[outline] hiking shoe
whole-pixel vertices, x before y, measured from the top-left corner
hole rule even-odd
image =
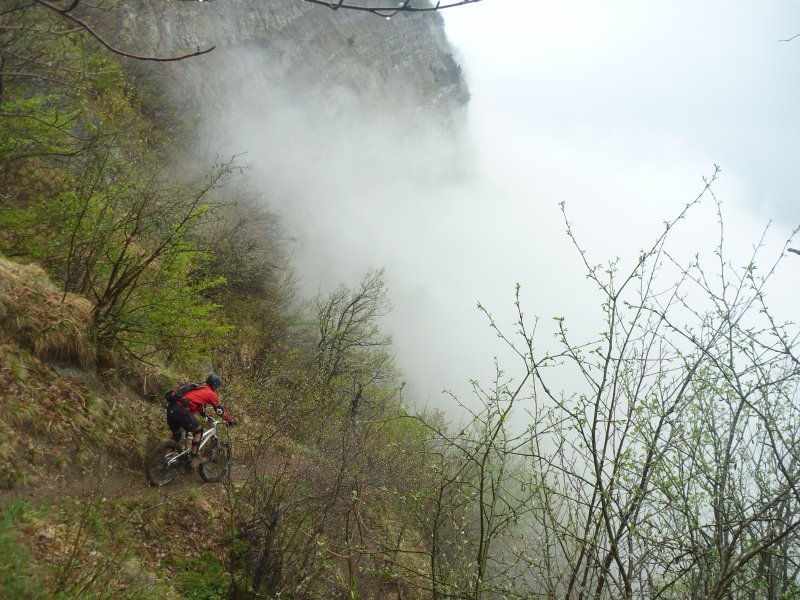
[[[187,464],[187,470],[189,471],[193,470],[198,466],[209,462],[208,458],[204,456],[200,456],[192,459]]]
[[[185,464],[185,468],[186,472],[190,472],[194,470],[198,466],[206,463],[210,460],[208,458],[203,456],[197,457],[191,457]]]

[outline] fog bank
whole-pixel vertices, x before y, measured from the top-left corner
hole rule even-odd
[[[407,374],[409,401],[453,410],[453,403],[440,394],[446,387],[468,401],[471,378],[490,379],[493,356],[509,359],[475,306],[479,301],[511,328],[515,283],[520,282],[526,315],[541,315],[541,344],[552,343],[551,316],[566,316],[576,336],[592,337],[602,328],[597,296],[585,278],[580,257],[566,235],[558,203],[564,202],[578,238],[594,263],[620,257],[627,266],[664,229],[662,224],[698,195],[717,162],[723,170],[714,190],[725,209],[726,237],[735,259],[745,262],[773,211],[785,216],[772,227],[765,254],[774,259],[792,227],[786,214],[788,188],[762,181],[762,171],[738,167],[747,163],[746,135],[741,146],[730,146],[732,122],[707,123],[697,138],[696,113],[679,127],[673,103],[652,114],[613,108],[624,99],[624,107],[644,107],[654,99],[629,97],[637,85],[618,85],[632,75],[621,70],[618,81],[608,83],[596,75],[588,90],[577,83],[590,69],[630,63],[642,69],[636,54],[648,36],[637,30],[609,54],[592,54],[584,42],[548,36],[531,41],[512,28],[502,44],[499,32],[509,24],[496,12],[476,11],[483,3],[454,10],[446,17],[473,93],[463,137],[444,126],[440,117],[428,113],[400,82],[393,92],[407,111],[385,110],[347,87],[304,90],[308,74],[282,72],[280,65],[258,54],[216,58],[227,82],[226,92],[206,108],[204,140],[220,155],[240,154],[250,182],[281,217],[290,236],[302,291],[309,296],[358,281],[366,269],[385,267],[388,291],[395,309],[383,324],[393,336],[399,367]],[[686,259],[701,251],[708,255],[718,237],[716,207],[708,201],[675,231],[673,253]],[[794,263],[788,261],[777,275],[772,296],[779,315],[791,319],[791,285]],[[715,97],[689,97],[694,71],[669,83],[661,71],[674,102],[713,102]],[[626,31],[618,27],[592,32],[589,41],[600,46]],[[774,198],[767,201],[753,190],[763,182]],[[536,52],[556,48],[548,61]],[[755,124],[742,129],[755,136]],[[714,57],[727,50],[714,46]],[[741,40],[731,35],[731,47]]]

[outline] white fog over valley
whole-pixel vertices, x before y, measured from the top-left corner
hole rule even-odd
[[[732,260],[745,266],[766,225],[772,221],[760,261],[771,266],[798,222],[796,146],[800,131],[796,114],[800,41],[779,42],[800,32],[800,2],[672,2],[642,3],[571,1],[549,3],[526,0],[487,0],[441,13],[471,91],[463,140],[443,130],[442,124],[409,102],[408,115],[379,114],[342,86],[314,98],[275,83],[269,72],[278,68],[263,57],[217,58],[232,81],[229,95],[205,114],[209,137],[248,166],[249,181],[280,216],[289,238],[298,279],[306,297],[357,281],[368,269],[384,267],[393,310],[383,323],[393,337],[398,364],[407,377],[408,402],[453,410],[455,404],[440,393],[448,388],[469,404],[471,378],[491,379],[495,355],[513,372],[513,364],[476,307],[479,301],[511,332],[515,283],[521,283],[524,314],[541,317],[539,340],[544,347],[552,342],[552,316],[564,316],[576,338],[591,339],[601,329],[599,299],[587,281],[579,255],[567,237],[558,204],[564,202],[576,235],[593,264],[620,257],[622,271],[631,268],[637,256],[699,192],[718,164],[721,170],[712,190],[723,206],[726,244]],[[709,196],[672,234],[670,252],[685,261],[699,251],[709,257],[719,234],[715,207]],[[778,267],[767,298],[779,318],[793,320],[800,257],[790,256]],[[375,29],[392,25],[375,17]]]

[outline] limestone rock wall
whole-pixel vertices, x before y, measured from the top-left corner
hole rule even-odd
[[[229,83],[217,67],[234,62],[240,57],[258,55],[272,64],[269,76],[274,82],[323,93],[333,87],[350,90],[366,106],[379,106],[411,114],[417,110],[434,111],[449,118],[468,102],[469,92],[445,35],[443,20],[438,13],[398,14],[389,20],[367,13],[331,9],[297,0],[216,0],[204,2],[173,0],[123,0],[112,10],[92,14],[103,30],[119,47],[142,54],[168,56],[216,46],[210,55],[172,63],[139,63],[132,66],[161,91],[169,89],[174,102],[190,109],[193,100]]]

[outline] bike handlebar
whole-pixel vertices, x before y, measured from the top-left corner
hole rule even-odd
[[[223,422],[221,421],[216,419],[204,411],[200,411],[200,416],[208,423],[216,423],[218,424]]]
[[[207,413],[203,410],[200,414],[204,419],[208,423],[214,423],[218,425],[223,423],[228,426],[232,426],[234,424],[232,420],[231,421],[227,421],[223,419],[217,419]]]

